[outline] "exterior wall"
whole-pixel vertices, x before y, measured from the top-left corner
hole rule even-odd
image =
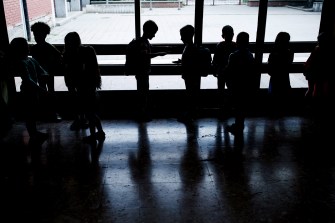
[[[27,37],[26,27],[24,23],[24,16],[21,4],[21,0],[3,0],[7,26],[8,34],[9,41],[16,37]],[[32,24],[37,21],[42,21],[48,23],[52,28],[55,24],[54,20],[53,5],[53,0],[26,0],[27,4],[29,19],[29,24]]]
[[[68,9],[70,8],[69,5],[70,5],[68,1],[66,0],[57,0],[55,3],[55,17],[60,18],[66,18],[68,13]]]
[[[81,11],[81,4],[80,0],[71,0],[70,4],[71,8],[70,7],[71,11]]]
[[[50,17],[52,14],[52,1],[50,0],[27,0],[27,5],[29,18],[30,20],[34,20],[44,16]]]
[[[8,35],[9,41],[16,37],[25,37],[24,27],[22,23],[24,16],[21,9],[20,0],[4,0],[4,7],[6,20]]]
[[[82,0],[82,6],[85,7],[87,7],[85,6],[90,4],[90,0]]]
[[[22,23],[22,18],[21,14],[20,1],[18,0],[4,0],[4,5],[6,20],[7,26],[10,27],[16,26],[17,24]]]
[[[55,20],[54,9],[53,0],[25,0],[27,1],[27,5],[29,18],[30,24],[32,24],[38,21],[42,21],[48,24],[52,27],[55,26]]]

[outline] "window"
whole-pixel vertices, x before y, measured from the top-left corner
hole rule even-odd
[[[99,0],[98,2],[92,0],[90,5],[83,6],[82,10],[72,11],[78,6],[73,2],[83,2],[81,1],[66,2],[67,18],[58,17],[47,40],[54,44],[63,44],[65,35],[71,31],[77,31],[82,38],[83,44],[127,44],[135,35],[135,27],[134,0],[128,1]],[[202,42],[215,44],[222,40],[221,35],[221,28],[227,24],[233,26],[236,35],[243,30],[250,34],[250,42],[256,42],[258,16],[259,10],[257,6],[250,6],[246,0],[204,0],[203,25]],[[186,24],[194,24],[196,16],[195,11],[195,0],[142,0],[140,14],[140,21],[142,34],[142,25],[146,20],[151,19],[157,23],[159,27],[156,37],[151,40],[151,44],[182,44],[179,33],[179,29]],[[282,30],[291,33],[291,41],[316,41],[321,16],[321,12],[304,11],[299,9],[285,6],[275,7],[271,6],[269,2],[265,35],[265,42],[273,42],[277,33]],[[27,36],[24,12],[24,6],[21,1],[8,0],[4,2],[9,40],[17,36]],[[177,75],[175,76],[152,76],[150,85],[152,89],[184,89],[183,80]],[[117,76],[104,76],[103,90],[118,89],[135,89],[133,77]],[[124,64],[124,55],[107,56],[99,54],[98,58],[100,64]],[[168,64],[182,55],[171,54],[163,57],[157,57],[152,60],[152,64]],[[35,15],[28,7],[35,7],[27,0],[28,13],[30,25],[39,20],[52,21],[52,18]],[[216,89],[216,78],[209,76],[202,80],[202,89]],[[295,54],[295,62],[302,62],[306,60],[308,53]],[[307,85],[299,74],[291,74],[292,78],[297,77],[299,86],[306,87]],[[267,74],[262,74],[261,87],[266,89],[268,84]],[[67,90],[61,82],[55,90]],[[9,9],[11,1],[16,2],[14,11]],[[264,54],[263,62],[267,61],[268,54]],[[62,82],[63,77],[57,77],[57,81]],[[60,13],[56,6],[55,13]],[[34,43],[33,35],[30,43]],[[95,5],[92,3],[100,3]]]

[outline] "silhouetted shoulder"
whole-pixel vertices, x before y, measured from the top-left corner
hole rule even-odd
[[[40,44],[36,44],[32,46],[31,45],[30,51],[32,55],[36,54],[37,53],[54,53],[61,54],[61,52],[53,45],[49,43],[45,42]]]
[[[30,50],[31,56],[37,60],[44,69],[51,73],[57,72],[61,70],[62,60],[62,54],[56,47],[46,42],[45,43],[37,44],[32,46]]]
[[[95,50],[92,46],[88,45],[84,45],[82,46],[81,46],[79,50],[80,54],[80,55],[83,59],[84,61],[91,63],[97,63],[97,59]]]
[[[223,41],[219,42],[216,46],[217,51],[218,50],[227,49],[234,49],[234,51],[237,47],[236,43],[234,41],[230,42]]]
[[[83,45],[80,47],[80,51],[84,53],[91,54],[96,54],[95,50],[92,46],[88,45]]]

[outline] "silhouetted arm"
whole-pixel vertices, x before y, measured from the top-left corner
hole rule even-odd
[[[154,53],[150,53],[150,58],[153,58],[159,56],[164,56],[168,53],[166,52],[156,52]]]

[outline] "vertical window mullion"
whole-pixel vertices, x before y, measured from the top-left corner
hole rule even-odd
[[[141,12],[140,14],[141,10],[141,0],[133,0],[135,1],[134,3],[135,11],[134,9],[135,15],[135,37],[138,38],[141,36]]]
[[[204,0],[195,0],[195,20],[194,24],[195,30],[194,42],[199,45],[202,44],[203,25],[203,16],[204,4]]]
[[[259,68],[261,68],[263,57],[263,53],[265,34],[266,24],[267,16],[268,0],[260,0],[259,3],[258,16],[257,33],[256,37],[255,54],[255,58],[256,62],[259,66]],[[260,80],[261,74],[259,71],[259,86],[260,84]]]

